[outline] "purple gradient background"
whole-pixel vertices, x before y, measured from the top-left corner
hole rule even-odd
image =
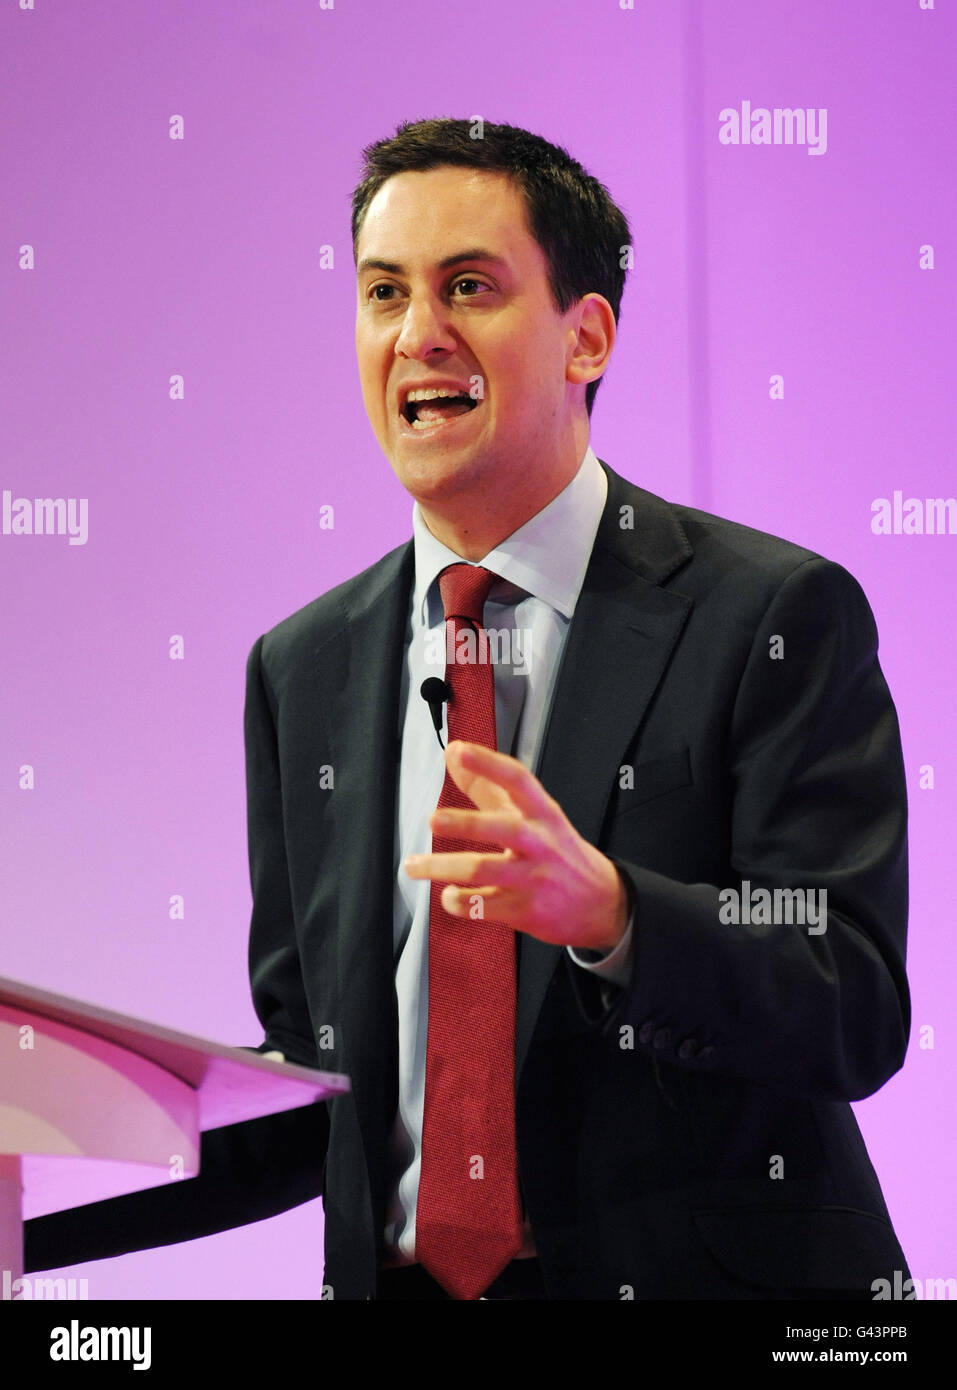
[[[880,626],[882,663],[900,714],[910,790],[912,1044],[904,1070],[856,1111],[915,1276],[957,1276],[957,1218],[951,1197],[954,1145],[954,945],[948,874],[954,851],[955,536],[872,536],[870,502],[877,496],[954,493],[955,29],[953,8],[922,12],[916,0],[825,0],[599,3],[493,0],[452,10],[444,3],[211,0],[38,0],[32,13],[7,0],[0,12],[2,153],[0,486],[18,495],[89,498],[89,542],[0,536],[4,674],[0,687],[1,973],[229,1043],[258,1043],[244,960],[249,911],[242,728],[244,659],[258,634],[407,537],[412,506],[382,457],[362,409],[353,349],[354,285],[347,212],[362,147],[410,117],[451,114],[523,124],[566,146],[611,189],[632,220],[638,262],[626,288],[619,341],[592,420],[595,452],[653,491],[797,540],[844,564],[863,582]],[[193,1243],[80,1267],[94,1298],[316,1298],[321,1284],[322,1212],[318,1201],[271,1221]],[[741,104],[828,108],[828,149],[721,146],[717,113]],[[918,270],[921,244],[934,244],[939,268]],[[20,764],[36,766],[36,790],[18,790]],[[185,895],[185,921],[168,919],[170,894]],[[185,400],[168,399],[170,374],[185,375]],[[769,400],[768,377],[784,373],[785,399]],[[17,268],[21,244],[35,246],[36,269]],[[185,661],[168,659],[171,634],[184,635]],[[185,117],[185,140],[167,138],[171,114]],[[934,764],[937,790],[918,787],[923,763]],[[335,530],[318,529],[321,505],[335,506]],[[319,270],[321,245],[334,246],[335,269]],[[921,1026],[936,1029],[934,1050],[918,1047]]]

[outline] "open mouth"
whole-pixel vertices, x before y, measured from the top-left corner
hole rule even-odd
[[[453,396],[439,396],[426,400],[407,401],[400,412],[401,416],[412,430],[420,432],[446,425],[455,419],[468,414],[478,406],[479,401],[466,393]]]

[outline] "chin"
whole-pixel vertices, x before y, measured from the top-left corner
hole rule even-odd
[[[474,488],[474,480],[460,470],[419,467],[396,467],[396,476],[406,491],[419,503],[436,505],[452,501]]]
[[[449,455],[444,457],[438,454],[430,458],[410,458],[400,449],[389,454],[389,461],[397,478],[404,488],[419,502],[439,502],[451,499],[471,491],[482,482],[485,471],[483,460],[467,455]]]

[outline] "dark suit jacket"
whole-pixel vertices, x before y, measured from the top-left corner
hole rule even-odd
[[[773,1297],[818,1290],[863,1290],[907,1267],[848,1101],[874,1093],[903,1063],[910,1026],[904,963],[907,899],[906,794],[896,713],[877,659],[877,629],[863,591],[843,568],[781,539],[660,499],[606,468],[610,490],[558,677],[538,775],[581,834],[614,859],[635,890],[633,979],[606,1004],[599,985],[560,949],[520,934],[516,1059],[516,1127],[522,1190],[549,1296],[560,1299]],[[397,1023],[392,928],[399,682],[413,565],[411,541],[284,621],[256,642],[248,659],[245,719],[252,912],[250,966],[253,997],[267,1039],[291,1060],[349,1074],[352,1093],[279,1119],[292,1149],[277,1163],[276,1125],[237,1126],[204,1139],[206,1174],[162,1199],[179,1207],[148,1231],[166,1241],[198,1233],[201,1184],[218,1195],[220,1224],[271,1214],[322,1189],[326,1216],[326,1283],[336,1298],[375,1298],[387,1196],[386,1143],[397,1105]],[[721,921],[719,891],[742,885],[827,890],[827,931],[813,935],[799,924],[733,925]],[[143,1193],[97,1206],[112,1229],[148,1226],[157,1199]],[[57,1228],[37,1221],[26,1267],[43,1267]],[[185,1215],[186,1189],[196,1188],[192,1227]]]

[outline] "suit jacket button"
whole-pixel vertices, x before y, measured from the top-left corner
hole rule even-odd
[[[652,1041],[655,1031],[655,1027],[652,1021],[647,1021],[641,1025],[638,1034],[638,1040],[643,1045],[649,1045]]]
[[[677,1054],[680,1059],[687,1060],[694,1057],[698,1051],[698,1045],[695,1040],[690,1038],[684,1040],[677,1049]]]
[[[658,1030],[654,1035],[653,1042],[653,1046],[655,1050],[662,1050],[670,1046],[671,1038],[670,1029],[666,1027]]]

